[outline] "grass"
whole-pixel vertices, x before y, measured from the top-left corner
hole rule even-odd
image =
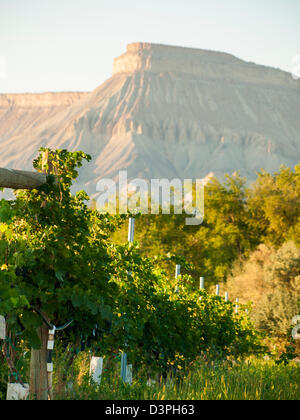
[[[169,378],[149,386],[146,381],[137,376],[131,387],[122,383],[117,376],[108,376],[104,374],[100,386],[89,383],[88,375],[82,376],[80,384],[75,383],[71,392],[56,395],[56,399],[99,400],[300,400],[300,366],[295,363],[291,363],[287,366],[277,365],[273,360],[267,361],[253,358],[243,362],[239,362],[233,366],[229,363],[217,363],[209,365],[202,362],[197,362],[186,372],[181,372],[174,378]]]

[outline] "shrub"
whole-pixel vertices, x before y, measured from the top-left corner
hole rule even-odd
[[[293,316],[298,315],[298,308],[297,303],[300,298],[300,249],[291,241],[282,245],[278,250],[264,245],[259,246],[257,250],[253,252],[248,260],[240,262],[236,265],[234,272],[227,282],[226,286],[230,294],[239,296],[241,302],[245,303],[251,301],[253,304],[252,318],[258,328],[262,329],[274,335],[285,335],[290,325]]]

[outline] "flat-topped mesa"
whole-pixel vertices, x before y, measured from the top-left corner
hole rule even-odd
[[[293,80],[291,74],[283,71],[247,62],[227,53],[218,52],[198,49],[147,43],[132,43],[127,46],[127,52],[114,60],[113,70],[113,74],[143,72],[184,74],[207,80],[217,79],[249,83],[278,85],[300,88],[300,82]]]

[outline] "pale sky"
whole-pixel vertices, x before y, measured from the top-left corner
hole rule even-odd
[[[300,0],[50,0],[0,0],[0,93],[63,91],[91,91],[111,76],[113,59],[125,52],[127,44],[133,42],[150,42],[214,50],[231,53],[244,60],[279,68],[291,72],[292,58],[300,55]]]

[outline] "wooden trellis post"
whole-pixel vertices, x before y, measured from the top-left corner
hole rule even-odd
[[[49,157],[48,151],[42,153],[42,172],[17,170],[13,169],[0,168],[0,188],[21,189],[31,189],[36,188],[46,183],[48,174],[53,171],[53,166]]]
[[[0,188],[23,189],[31,189],[36,188],[46,183],[47,178],[47,174],[37,172],[33,172],[18,170],[0,168]]]

